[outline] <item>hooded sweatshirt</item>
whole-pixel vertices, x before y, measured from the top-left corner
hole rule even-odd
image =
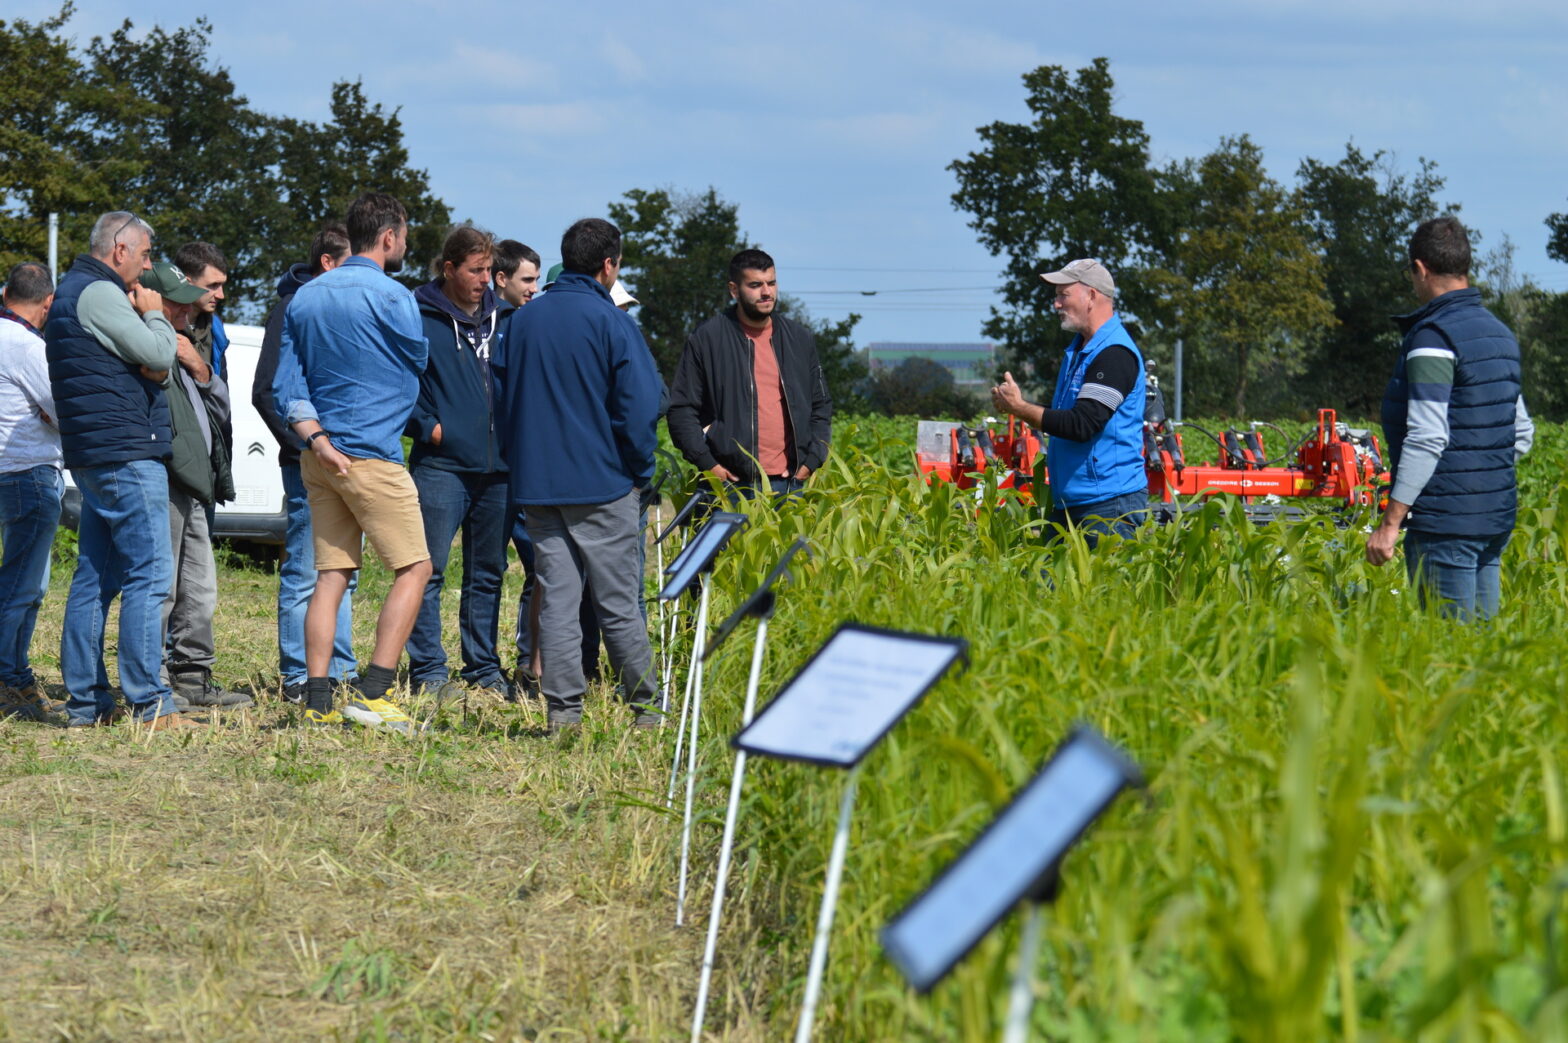
[[[504,474],[508,469],[502,458],[493,402],[490,352],[512,306],[503,301],[488,287],[474,316],[464,312],[448,299],[435,281],[417,287],[415,295],[429,349],[429,363],[420,380],[418,399],[404,432],[415,441],[410,457],[410,467],[428,466],[466,474]],[[443,435],[439,446],[431,441],[437,423]]]
[[[273,392],[273,383],[278,367],[284,317],[288,303],[296,291],[313,277],[307,263],[295,263],[277,283],[278,302],[269,313],[266,320],[262,345],[253,380],[252,403],[280,446],[278,458],[281,466],[298,466],[303,443],[289,426],[281,414]]]

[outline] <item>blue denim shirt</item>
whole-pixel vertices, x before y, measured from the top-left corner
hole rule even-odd
[[[427,366],[428,347],[413,294],[366,257],[352,256],[338,267],[310,280],[293,295],[285,314],[274,394],[289,424],[315,418],[330,435],[333,446],[350,457],[403,462],[401,435],[417,398],[420,375]]]

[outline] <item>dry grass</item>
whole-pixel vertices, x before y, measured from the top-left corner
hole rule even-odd
[[[542,709],[478,698],[440,712],[427,735],[411,740],[357,731],[326,733],[295,728],[275,692],[274,576],[228,565],[221,583],[219,680],[254,686],[257,708],[228,714],[203,733],[169,737],[118,726],[83,734],[27,723],[0,722],[0,958],[9,985],[0,996],[0,1039],[668,1039],[686,1034],[706,915],[672,926],[679,822],[661,807],[673,733],[633,733],[627,713],[599,691],[582,734],[567,745],[544,739]],[[759,1023],[753,985],[776,973],[763,944],[768,929],[745,913],[754,883],[745,864],[738,866],[708,1023],[715,1039],[776,1037]],[[35,665],[53,682],[67,567],[58,568],[35,646]],[[363,603],[377,606],[386,576],[368,568]],[[705,914],[709,860],[698,864],[696,908]],[[356,612],[363,655],[373,618]],[[506,594],[513,605],[520,576],[513,575]]]

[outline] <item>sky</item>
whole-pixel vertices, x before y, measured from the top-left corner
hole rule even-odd
[[[1199,0],[1091,5],[997,0],[977,5],[800,0],[788,5],[454,3],[274,0],[263,6],[147,0],[133,8],[136,27],[177,28],[205,15],[213,25],[212,53],[256,109],[324,121],[334,80],[361,78],[370,99],[400,110],[411,158],[456,216],[532,245],[552,264],[563,229],[580,216],[600,216],[629,189],[716,190],[739,208],[742,231],[776,258],[781,288],[825,318],[861,313],[854,341],[977,341],[1002,270],[950,202],[956,184],[946,166],[980,146],[975,129],[993,121],[1028,122],[1022,74],[1044,64],[1076,70],[1105,55],[1117,85],[1117,113],[1143,121],[1156,162],[1202,156],[1228,135],[1248,134],[1263,148],[1269,172],[1288,185],[1304,157],[1337,162],[1350,140],[1365,152],[1387,151],[1407,174],[1425,156],[1448,181],[1442,195],[1483,238],[1480,252],[1513,241],[1516,273],[1552,290],[1568,290],[1568,265],[1546,258],[1544,218],[1568,207],[1568,5],[1559,0],[1407,4],[1376,0]],[[78,0],[68,31],[83,44],[118,27],[128,8],[105,0]],[[58,10],[58,3],[10,0],[8,16],[38,20]]]

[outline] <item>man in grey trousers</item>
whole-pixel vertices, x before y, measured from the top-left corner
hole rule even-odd
[[[581,660],[579,610],[587,582],[613,670],[641,728],[660,724],[646,621],[640,612],[639,500],[654,471],[661,382],[636,322],[613,304],[609,292],[619,275],[622,235],[610,222],[591,218],[573,223],[561,240],[564,271],[549,292],[513,312],[491,357],[512,505],[525,507],[536,556],[536,575],[541,597],[542,690],[548,703],[550,732],[579,727],[586,684]]]

